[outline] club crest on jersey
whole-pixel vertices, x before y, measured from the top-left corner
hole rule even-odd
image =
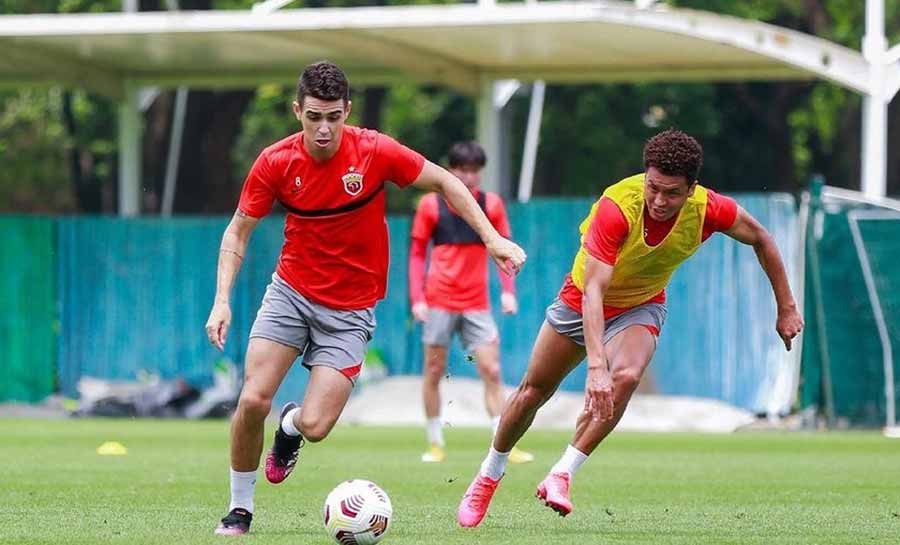
[[[344,175],[342,178],[345,190],[349,195],[354,196],[358,195],[363,189],[363,173],[352,171]]]

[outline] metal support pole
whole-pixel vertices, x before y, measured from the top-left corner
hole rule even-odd
[[[118,152],[119,168],[119,176],[118,209],[121,216],[132,217],[140,214],[140,202],[142,147],[142,116],[139,109],[139,90],[132,85],[126,84],[125,98],[118,105],[118,126],[119,148]]]
[[[884,31],[884,0],[866,0],[866,32],[863,42],[863,56],[869,63],[870,69],[868,94],[863,98],[862,141],[862,176],[861,187],[864,194],[869,198],[885,197],[887,182],[887,125],[888,103],[886,95],[886,69],[885,63],[887,48],[887,41]]]
[[[173,211],[178,169],[183,137],[183,130],[188,98],[188,87],[179,87],[176,92],[172,123],[167,160],[162,203],[161,210],[161,216],[170,217]]]
[[[119,141],[118,158],[118,209],[119,215],[128,217],[140,215],[140,199],[142,147],[141,143],[142,131],[142,116],[140,106],[140,89],[126,81],[125,86],[125,95],[118,105],[118,137]],[[139,11],[139,5],[138,0],[123,0],[122,11],[128,13],[135,13]]]
[[[823,398],[825,418],[828,426],[833,428],[835,421],[835,413],[833,391],[831,375],[831,366],[827,327],[827,322],[824,309],[824,294],[821,282],[821,272],[818,248],[818,242],[823,228],[824,216],[821,199],[824,182],[823,178],[814,179],[811,189],[810,212],[807,245],[809,256],[810,273],[815,301],[815,319],[821,368],[820,387]]]
[[[495,107],[495,96],[496,88],[495,81],[486,77],[482,77],[477,105],[477,140],[485,150],[488,160],[482,175],[482,187],[487,191],[499,192],[502,186],[501,179],[501,156],[502,152],[500,122],[500,110]]]
[[[532,194],[536,156],[538,148],[545,91],[545,83],[542,79],[533,83],[523,154],[518,191],[518,200],[523,203],[528,202]]]

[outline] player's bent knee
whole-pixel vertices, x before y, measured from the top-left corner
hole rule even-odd
[[[241,393],[239,401],[238,409],[244,413],[253,417],[263,419],[270,413],[272,400],[271,398],[246,389]]]
[[[519,387],[515,395],[516,397],[516,402],[527,408],[534,408],[540,406],[549,395],[542,389],[532,384],[522,383]]]
[[[489,383],[498,383],[500,380],[500,372],[499,365],[495,364],[491,365],[487,365],[479,367],[479,372],[485,381]]]
[[[311,443],[315,443],[321,441],[327,437],[333,426],[333,422],[328,421],[315,415],[305,415],[301,413],[300,429],[305,439]]]
[[[446,366],[443,362],[428,362],[425,367],[424,372],[425,379],[434,382],[438,382],[445,372]]]
[[[642,369],[638,366],[626,366],[615,371],[613,377],[616,388],[624,389],[630,391],[636,388],[640,381],[642,376]]]

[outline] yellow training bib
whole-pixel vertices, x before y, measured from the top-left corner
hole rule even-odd
[[[629,228],[628,236],[619,251],[610,286],[604,297],[604,304],[621,308],[629,308],[647,301],[664,290],[676,268],[698,249],[702,241],[702,230],[706,212],[708,194],[706,189],[698,184],[678,214],[675,224],[663,240],[657,246],[649,246],[644,240],[644,174],[642,173],[625,179],[607,188],[602,195],[616,203],[628,222]],[[585,235],[593,222],[599,202],[598,200],[580,226],[581,246],[574,260],[571,274],[573,282],[580,290],[584,290],[584,271],[586,252],[584,245]]]

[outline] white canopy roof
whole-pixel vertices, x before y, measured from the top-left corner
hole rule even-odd
[[[480,78],[542,79],[548,82],[790,79],[823,77],[854,90],[866,92],[870,66],[860,53],[815,37],[758,22],[663,6],[641,9],[624,2],[542,2],[537,4],[465,5],[283,10],[268,14],[245,11],[124,13],[2,16],[0,20],[0,83],[58,83],[83,87],[115,97],[123,96],[126,82],[135,85],[214,87],[251,86],[267,81],[293,82],[305,63],[328,58],[344,68],[355,85],[392,81],[401,77],[442,84],[473,95],[478,93]]]

